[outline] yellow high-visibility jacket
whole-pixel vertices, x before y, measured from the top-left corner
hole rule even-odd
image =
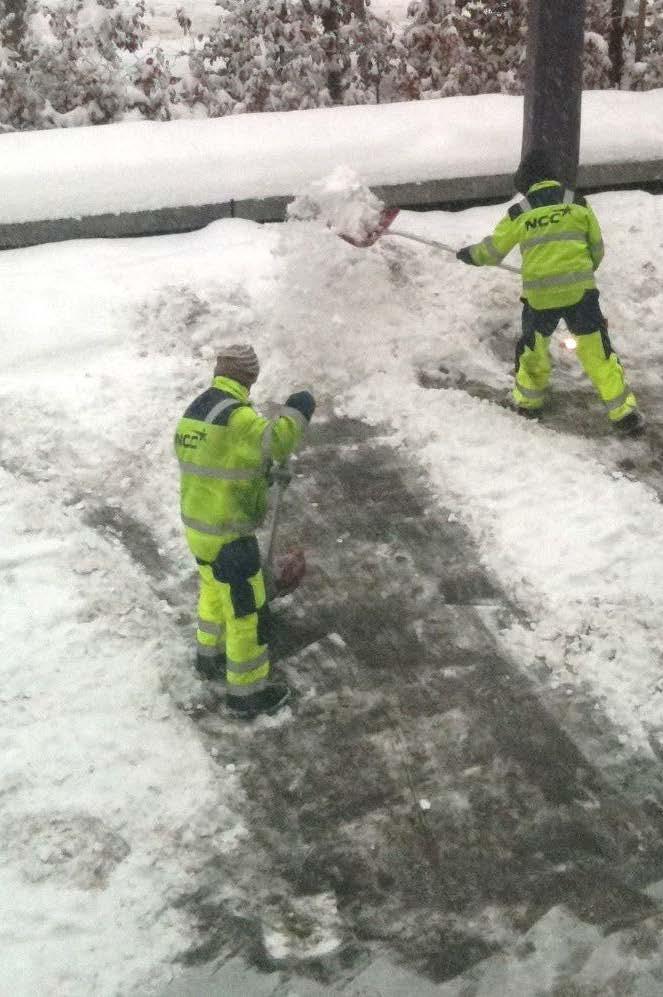
[[[225,377],[215,377],[211,387],[192,402],[177,425],[174,443],[181,474],[181,515],[188,544],[195,556],[204,561],[213,560],[223,542],[235,536],[252,534],[263,521],[267,510],[269,469],[273,461],[282,462],[298,447],[307,425],[305,416],[295,408],[284,407],[277,418],[270,420],[259,415],[248,400],[249,390],[235,381]]]
[[[532,186],[523,200],[512,206],[490,236],[470,248],[470,254],[475,265],[497,265],[517,243],[522,255],[523,296],[534,309],[566,307],[577,303],[587,290],[596,289],[594,274],[604,255],[602,235],[598,221],[593,211],[582,196],[554,181],[542,181]]]

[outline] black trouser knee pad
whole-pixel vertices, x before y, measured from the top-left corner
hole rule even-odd
[[[257,538],[248,536],[240,538],[225,545],[220,551],[212,566],[213,574],[216,580],[229,585],[235,616],[239,618],[258,612],[254,592],[249,580],[260,571],[260,558]]]

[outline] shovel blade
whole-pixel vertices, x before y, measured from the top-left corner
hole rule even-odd
[[[362,238],[358,238],[339,232],[340,237],[352,245],[359,248],[366,248],[374,244],[390,226],[400,212],[400,208],[384,208],[381,213],[377,224],[374,229]]]
[[[296,548],[274,558],[273,567],[273,580],[275,593],[277,597],[289,594],[299,586],[306,573],[306,563],[303,549]]]

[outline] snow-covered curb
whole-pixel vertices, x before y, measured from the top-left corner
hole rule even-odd
[[[348,165],[373,187],[512,175],[519,154],[523,107],[523,98],[497,94],[392,104],[229,116],[213,120],[121,123],[85,128],[7,134],[0,137],[0,224],[205,205],[257,198],[290,196],[340,165]],[[626,164],[663,159],[663,89],[646,92],[587,91],[583,99],[581,162],[585,165]]]

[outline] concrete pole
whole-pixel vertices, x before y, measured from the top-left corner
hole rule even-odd
[[[533,148],[542,148],[546,150],[557,167],[559,179],[569,186],[575,186],[579,157],[585,12],[585,0],[531,0],[529,7],[527,48],[527,79],[524,106],[523,137],[523,155]]]

